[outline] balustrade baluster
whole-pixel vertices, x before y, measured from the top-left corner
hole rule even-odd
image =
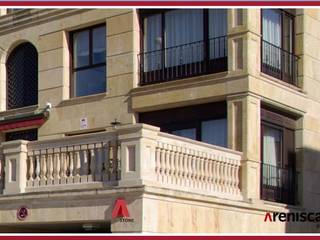
[[[60,153],[56,152],[60,150],[55,149],[54,157],[53,162],[54,160],[53,175],[53,179],[54,177],[53,183],[56,184],[60,184]]]
[[[165,159],[166,155],[165,157],[166,152],[164,148],[164,144],[162,142],[161,144],[161,148],[160,152],[161,150],[160,157],[160,170],[161,178],[161,182],[164,182],[165,180]]]
[[[36,158],[36,162],[35,175],[35,179],[38,181],[40,181],[40,157],[41,156],[37,155],[34,157]]]
[[[103,182],[111,181],[110,180],[110,152],[109,154],[110,141],[104,143],[104,148],[103,146],[104,151],[103,164],[103,175],[102,173]]]
[[[46,176],[47,178],[47,184],[50,185],[53,183],[53,164],[52,153],[50,153],[52,152],[48,153],[47,158],[47,164],[48,168]]]
[[[26,180],[28,180],[27,184],[29,185],[27,186],[33,186],[33,184],[34,178],[33,180],[34,172],[34,155],[30,155],[28,156],[29,164],[28,179]],[[2,166],[1,167],[2,169]]]
[[[222,194],[223,193],[227,192],[226,191],[226,165],[224,160],[226,159],[222,159],[220,166],[220,182]]]
[[[221,171],[220,173],[221,169],[219,168],[221,168],[219,159],[217,157],[216,166],[216,190],[217,192],[221,192],[222,187],[221,184]]]
[[[206,153],[203,153],[203,164],[204,180],[204,189],[207,191],[209,187],[209,173],[208,175],[209,168],[208,170],[209,165],[207,155]]]
[[[211,154],[208,154],[207,157],[207,161],[208,165],[207,167],[208,171],[207,169],[208,179],[207,177],[208,185],[208,191],[212,191],[213,189],[213,183],[212,185],[213,179],[213,162],[211,156]]]
[[[102,144],[100,143],[96,144],[95,143],[96,155],[96,159],[95,157],[96,163],[95,180],[96,181],[101,181],[102,179],[102,173],[103,163],[102,158],[103,160],[102,153]],[[116,157],[116,154],[115,155]]]
[[[170,157],[170,179],[171,177],[170,182],[172,184],[176,184],[176,177],[175,173],[176,174],[175,170],[176,156],[176,148],[175,146],[171,146]]]
[[[73,183],[74,164],[74,153],[73,148],[68,148],[67,159],[68,172],[67,183]]]
[[[67,183],[66,179],[67,181],[67,157],[66,152],[62,152],[61,155],[61,170],[60,174],[61,178],[61,182],[62,184],[66,184]]]
[[[78,147],[75,147],[74,156],[74,174],[73,172],[74,179],[74,183],[80,183],[80,173],[81,169],[80,154],[80,146],[76,146]]]
[[[160,168],[161,170],[160,161],[160,152],[159,143],[158,141],[155,151],[155,170],[157,181],[160,181]]]
[[[164,169],[165,177],[165,183],[169,183],[169,179],[170,163],[170,154],[169,145],[167,144],[165,144],[165,171]]]
[[[228,157],[227,164],[227,177],[228,181],[227,186],[227,191],[230,195],[231,194],[232,186],[232,175],[231,177],[232,171],[232,167],[230,159]]]
[[[183,166],[182,181],[182,185],[184,186],[188,186],[189,169],[189,162],[188,151],[187,149],[183,147],[182,154],[183,162],[184,168]]]
[[[90,174],[88,178],[89,181],[95,181],[94,177],[95,175],[95,167],[96,169],[95,162],[95,149],[91,149],[93,148],[89,149],[90,155]]]
[[[116,141],[117,147],[117,158],[116,165],[117,169],[116,174],[116,180],[120,180],[121,178],[121,146],[120,142]]]
[[[46,176],[47,170],[46,155],[46,151],[41,151],[41,155],[40,168],[40,185],[46,185],[46,180],[47,180]]]

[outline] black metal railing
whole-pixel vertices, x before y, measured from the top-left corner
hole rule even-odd
[[[222,36],[220,37],[213,38],[206,41],[200,41],[182,45],[171,47],[159,50],[146,52],[139,54],[140,74],[140,85],[144,85],[168,81],[205,74],[227,71],[227,36]]]
[[[298,86],[297,75],[298,77],[298,66],[297,68],[298,61],[298,57],[292,53],[281,48],[262,39],[261,42],[261,57],[262,55],[261,64],[261,71],[269,75],[288,83],[293,85]]]
[[[295,204],[295,186],[296,176],[294,168],[283,168],[267,164],[261,163],[261,198],[265,200],[289,204]]]

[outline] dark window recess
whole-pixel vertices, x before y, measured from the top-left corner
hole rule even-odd
[[[220,102],[218,103],[214,103],[191,106],[171,109],[149,112],[139,114],[139,118],[140,122],[160,127],[161,131],[203,142],[224,147],[227,147],[227,110],[225,102]]]
[[[144,85],[190,77],[205,74],[227,71],[227,9],[211,9],[207,10],[197,9],[178,9],[180,10],[161,11],[157,13],[153,11],[142,11],[143,39],[143,46],[144,52],[139,55],[140,67],[140,84]]]
[[[298,66],[297,68],[298,61],[298,57],[294,53],[294,18],[295,17],[284,11],[276,9],[262,9],[262,28],[261,51],[262,60],[261,61],[261,71],[267,74],[283,81],[297,86]]]
[[[37,136],[38,132],[37,129],[28,129],[30,130],[25,130],[13,132],[9,132],[5,134],[5,140],[7,141],[20,140],[24,140],[33,141],[37,140]]]
[[[106,91],[106,29],[104,25],[100,25],[76,31],[71,33],[72,45],[72,80],[71,84],[72,96],[76,97],[89,95],[93,94],[102,93]]]
[[[295,158],[295,144],[294,139],[295,139],[293,126],[295,125],[293,120],[275,113],[262,109],[262,123],[261,130],[262,134],[261,145],[262,162],[261,163],[261,198],[266,200],[283,203],[291,204],[295,204],[296,181]]]
[[[22,43],[13,50],[9,57],[6,65],[7,71],[7,109],[12,109],[19,108],[27,106],[36,105],[38,102],[38,55],[37,51],[33,45],[29,43]]]

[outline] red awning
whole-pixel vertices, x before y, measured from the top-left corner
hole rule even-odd
[[[41,118],[40,119],[36,119],[24,120],[16,122],[6,123],[0,123],[0,131],[6,131],[6,130],[22,128],[34,126],[35,127],[41,126],[45,121],[45,119]]]

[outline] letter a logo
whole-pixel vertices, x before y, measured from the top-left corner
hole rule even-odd
[[[271,213],[267,212],[269,213],[266,213],[264,221],[265,222],[269,219],[270,222],[272,222]]]
[[[125,200],[120,198],[115,201],[115,205],[113,210],[112,213],[112,218],[123,217],[129,217],[129,212],[127,208],[127,204]]]

